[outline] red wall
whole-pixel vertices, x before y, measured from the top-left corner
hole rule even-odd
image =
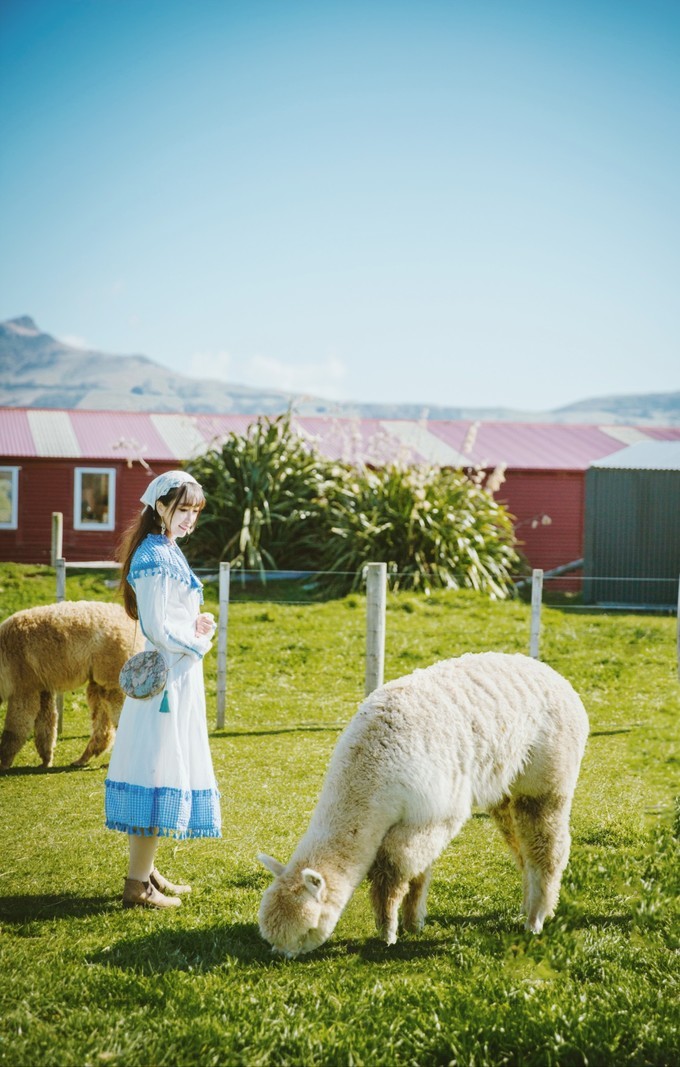
[[[139,500],[149,480],[147,472],[137,463],[129,469],[125,462],[105,462],[27,458],[11,461],[11,465],[20,466],[18,530],[0,530],[0,561],[49,564],[51,549],[51,517],[54,510],[63,512],[63,554],[71,562],[112,560],[122,533],[141,508]],[[585,474],[581,472],[512,470],[495,496],[515,518],[520,547],[532,566],[548,570],[582,557],[583,547]],[[114,531],[78,531],[73,528],[75,468],[88,466],[116,468],[116,527]],[[549,588],[577,589],[579,585],[572,579],[551,581]],[[177,465],[167,462],[153,464],[154,476]],[[550,526],[539,521],[544,514],[551,518]],[[538,524],[532,528],[532,519],[538,519]]]
[[[149,481],[147,471],[137,463],[128,469],[126,462],[30,458],[6,460],[7,465],[19,467],[18,494],[18,530],[0,530],[0,561],[50,564],[52,512],[63,512],[63,554],[67,561],[80,562],[106,561],[114,559],[116,547],[124,531],[142,507],[139,499]],[[114,530],[74,530],[75,467],[103,467],[116,469],[116,510]],[[175,463],[154,464],[153,475],[174,468]]]
[[[585,507],[585,472],[574,471],[513,470],[506,472],[506,480],[496,494],[496,499],[505,505],[516,520],[515,527],[520,549],[533,568],[540,568],[546,571],[583,558],[584,515]],[[580,590],[580,571],[576,575],[550,581],[547,588],[575,591]],[[540,521],[545,514],[551,519],[550,524],[544,524]]]

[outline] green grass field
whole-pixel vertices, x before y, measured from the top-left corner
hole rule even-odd
[[[161,843],[159,867],[195,885],[191,899],[173,914],[121,910],[120,897],[126,866],[126,839],[103,828],[104,757],[83,771],[69,768],[89,733],[83,693],[66,696],[64,733],[57,746],[54,769],[40,773],[32,742],[27,743],[10,772],[0,778],[0,969],[0,1064],[76,1065],[401,1064],[418,1065],[673,1064],[678,1050],[678,832],[680,686],[677,677],[675,619],[667,617],[617,616],[544,608],[541,657],[568,677],[583,696],[591,721],[591,734],[574,805],[572,854],[556,916],[538,938],[524,933],[519,918],[520,880],[491,820],[477,812],[435,866],[426,928],[388,948],[375,937],[365,886],[359,888],[327,946],[295,961],[274,957],[257,932],[257,909],[270,876],[254,859],[259,849],[286,860],[309,820],[334,743],[363,694],[365,601],[356,595],[340,601],[302,604],[233,602],[230,609],[227,723],[215,731],[216,653],[210,652],[205,670],[214,764],[223,795],[223,840]],[[388,597],[386,678],[468,650],[528,651],[529,607],[519,602],[492,604],[468,594],[440,594],[428,600],[409,595]],[[0,566],[0,615],[54,598],[54,578],[39,568]],[[107,599],[113,595],[101,576],[68,577],[68,598]],[[215,592],[208,592],[207,608],[216,611]]]

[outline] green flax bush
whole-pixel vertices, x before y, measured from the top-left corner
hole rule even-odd
[[[318,588],[326,594],[341,595],[360,587],[367,562],[387,562],[392,587],[426,592],[439,588],[470,588],[494,598],[505,598],[512,587],[511,576],[518,568],[511,517],[484,486],[483,472],[391,463],[376,469],[331,461],[297,433],[289,414],[274,419],[260,418],[243,434],[233,433],[187,467],[206,489],[207,506],[187,551],[194,562],[210,566],[227,559],[235,569],[259,571],[297,569],[323,572]]]
[[[254,570],[264,575],[267,570],[296,568],[319,569],[325,522],[322,504],[333,465],[316,453],[291,426],[291,416],[287,414],[274,419],[258,418],[244,434],[233,432],[203,456],[188,464],[187,469],[204,487],[208,503],[186,549],[191,560],[207,566],[228,560],[236,570]]]
[[[479,483],[479,479],[457,469],[391,464],[377,470],[366,468],[348,474],[343,483],[337,486],[329,503],[330,535],[325,544],[324,561],[327,570],[337,573],[337,587],[343,593],[360,586],[364,565],[371,561],[387,563],[393,588],[429,592],[436,588],[470,588],[495,598],[505,598],[511,587],[511,575],[520,563],[514,548],[514,535],[510,516]]]

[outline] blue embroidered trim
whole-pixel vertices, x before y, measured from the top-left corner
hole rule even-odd
[[[106,827],[129,834],[166,836],[181,839],[195,837],[221,837],[220,793],[217,788],[200,790],[184,790],[168,787],[146,787],[105,779],[105,793]]]
[[[133,555],[127,580],[134,587],[136,578],[163,574],[199,592],[200,602],[203,603],[203,585],[193,572],[179,546],[161,534],[149,534],[138,547]]]

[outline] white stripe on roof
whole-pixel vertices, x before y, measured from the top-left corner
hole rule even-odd
[[[152,414],[150,418],[155,428],[176,460],[187,460],[205,452],[208,446],[195,421],[191,415],[179,416],[175,414]]]
[[[73,457],[80,458],[82,453],[70,419],[69,411],[27,410],[27,418],[34,441],[37,455],[47,457]]]
[[[628,426],[616,426],[602,425],[597,428],[615,440],[623,443],[627,445],[631,445],[640,441],[649,440],[649,437],[641,430],[637,428]]]
[[[401,420],[381,420],[380,425],[403,445],[419,453],[423,460],[434,464],[460,466],[471,466],[470,456],[465,456],[433,434],[420,422]]]

